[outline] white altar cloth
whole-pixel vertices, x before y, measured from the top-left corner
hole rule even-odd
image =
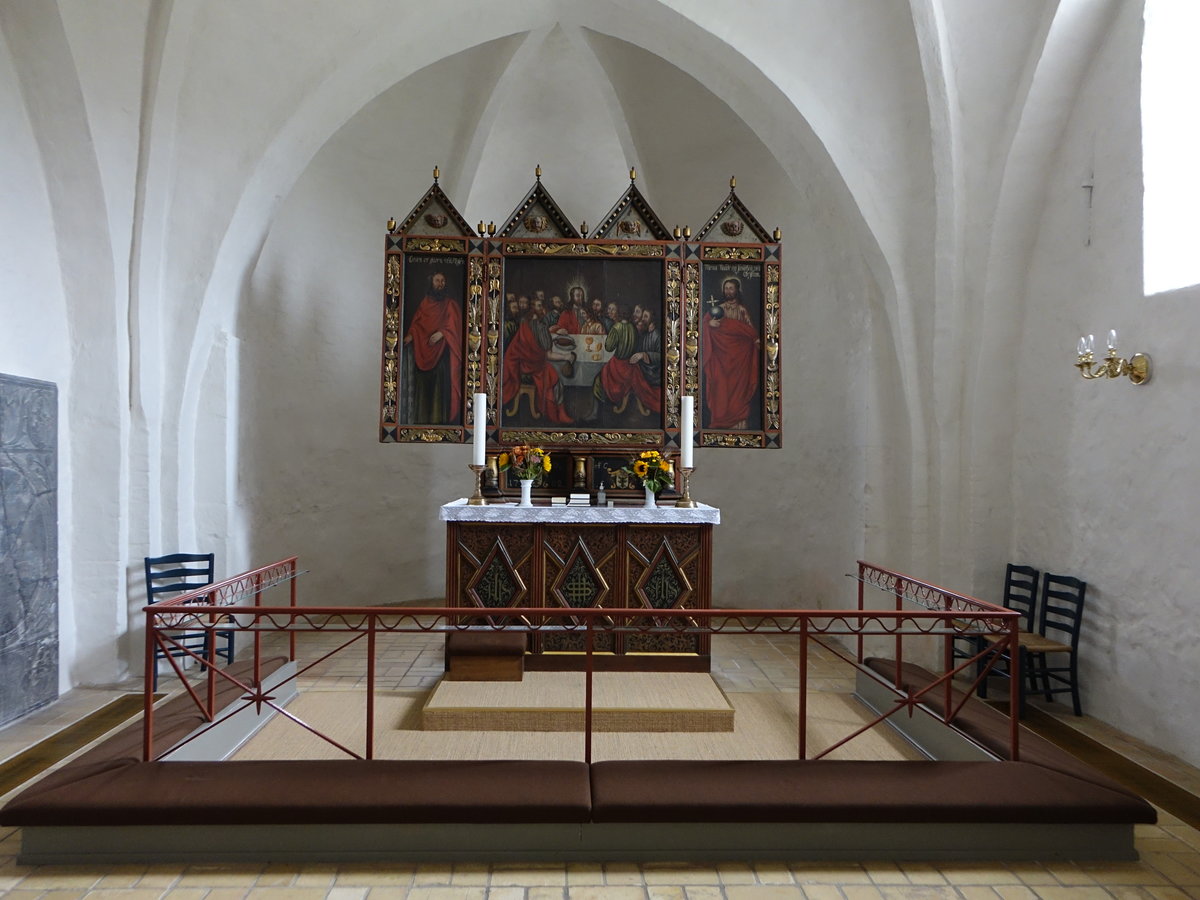
[[[612,507],[548,505],[520,507],[515,502],[473,506],[468,505],[465,497],[443,505],[440,509],[440,520],[463,522],[607,524],[627,523],[660,525],[679,524],[720,524],[720,509],[703,504],[693,508],[679,508],[672,505],[662,505],[652,509],[640,505],[642,501]],[[663,501],[668,504],[674,501]]]

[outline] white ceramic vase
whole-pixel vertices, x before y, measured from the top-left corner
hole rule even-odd
[[[533,479],[520,479],[520,487],[521,493],[519,507],[532,507],[531,496],[531,490],[533,483]]]
[[[656,495],[655,491],[648,487],[644,487],[645,494],[644,505],[647,508],[657,508]]]

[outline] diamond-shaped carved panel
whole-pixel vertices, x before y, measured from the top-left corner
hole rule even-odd
[[[691,583],[666,540],[662,541],[634,586],[634,595],[645,608],[656,610],[678,608],[684,608],[693,591]]]
[[[596,565],[582,539],[577,539],[574,546],[565,561],[558,575],[550,586],[550,596],[562,606],[570,608],[584,608],[601,606],[609,591],[609,587],[605,578]]]
[[[467,584],[465,593],[477,607],[494,609],[519,606],[527,593],[526,586],[510,559],[502,543],[497,539],[491,549]]]

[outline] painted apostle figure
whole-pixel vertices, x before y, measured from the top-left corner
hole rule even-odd
[[[730,276],[722,281],[722,299],[705,314],[702,333],[703,371],[705,380],[704,399],[708,414],[707,427],[713,429],[748,429],[751,410],[759,385],[759,336],[742,301],[740,279]]]
[[[456,423],[460,415],[462,400],[462,338],[461,333],[462,311],[458,301],[447,294],[445,273],[435,272],[430,278],[430,288],[417,307],[403,343],[411,349],[414,366],[413,376],[414,398],[411,420],[414,424],[444,425]]]

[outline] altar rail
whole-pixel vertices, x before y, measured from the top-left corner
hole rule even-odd
[[[789,634],[798,636],[799,699],[798,758],[819,759],[902,710],[910,714],[933,691],[942,691],[941,713],[924,708],[951,728],[963,705],[1003,654],[1017,661],[1019,613],[868,563],[858,562],[858,608],[841,610],[723,609],[504,608],[502,616],[487,618],[488,611],[445,607],[357,607],[297,606],[297,560],[292,557],[146,607],[146,671],[154,664],[155,648],[163,649],[188,693],[212,727],[246,707],[266,705],[354,758],[374,759],[376,642],[380,635],[489,629],[583,634],[585,639],[584,758],[592,762],[593,649],[596,633]],[[806,737],[809,640],[815,641],[882,684],[886,683],[863,664],[867,637],[895,638],[896,686],[906,657],[904,638],[933,636],[942,640],[943,669],[930,683],[914,691],[896,690],[893,706],[839,741],[810,756]],[[286,632],[291,660],[296,658],[296,634],[304,632],[344,633],[350,636],[342,645],[297,669],[293,678],[365,638],[365,752],[361,756],[287,711],[261,686],[262,636]],[[193,652],[174,636],[178,631],[232,630],[253,635],[253,676],[243,682],[216,666],[215,641],[209,639],[207,659]],[[143,760],[160,759],[170,747],[155,755],[153,692],[146,679]],[[1003,640],[978,642],[983,648],[954,667],[953,640],[982,635],[1004,635]],[[236,685],[244,696],[222,711],[215,708],[217,678]],[[204,697],[171,653],[178,651],[200,665]],[[280,587],[288,588],[288,605],[264,605],[263,594]],[[870,608],[867,587],[880,588],[894,609]],[[1019,724],[1012,718],[1007,757],[1019,760]],[[951,679],[965,673],[970,683],[956,703]],[[1010,709],[1018,709],[1019,677],[1010,678]],[[854,639],[855,651],[852,655],[834,637]],[[906,600],[923,608],[905,609]]]

